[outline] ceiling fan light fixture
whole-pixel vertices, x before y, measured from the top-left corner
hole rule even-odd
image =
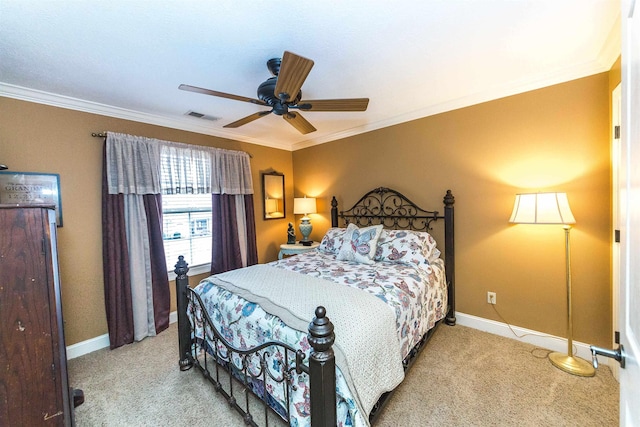
[[[285,114],[288,114],[288,105],[278,102],[273,107],[273,113],[277,115],[281,116]]]

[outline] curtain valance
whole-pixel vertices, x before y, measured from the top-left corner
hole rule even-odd
[[[211,186],[211,193],[216,194],[245,195],[248,194],[253,194],[251,171],[250,166],[249,155],[244,152],[219,149],[215,149],[216,155],[212,156],[212,170],[217,172],[212,175]]]
[[[157,194],[161,193],[160,178],[160,146],[153,139],[109,132],[106,139],[106,161],[108,188],[109,194]]]
[[[196,148],[178,146],[173,143],[168,144],[164,144],[161,151],[161,174],[162,180],[161,185],[163,194],[202,194],[211,193],[211,176],[212,172],[211,163],[211,155],[210,151]]]
[[[253,194],[249,155],[245,152],[206,147],[108,132],[106,141],[108,189],[110,194],[202,194],[207,193],[240,195]]]

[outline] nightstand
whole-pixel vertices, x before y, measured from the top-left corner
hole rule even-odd
[[[278,259],[281,260],[285,255],[290,256],[304,253],[310,251],[320,246],[320,242],[314,242],[309,246],[305,246],[301,244],[280,244],[280,251],[278,255]]]

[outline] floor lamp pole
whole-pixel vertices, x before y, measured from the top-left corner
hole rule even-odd
[[[566,372],[580,376],[589,377],[595,375],[595,370],[592,364],[583,359],[573,356],[573,342],[572,337],[573,333],[572,314],[572,300],[571,271],[570,234],[571,226],[565,224],[564,228],[565,234],[565,254],[567,302],[567,335],[568,349],[567,354],[556,352],[549,354],[549,359],[554,366]]]
[[[565,275],[567,294],[566,298],[567,304],[567,311],[568,315],[567,322],[567,333],[568,349],[567,353],[569,357],[573,357],[573,342],[572,338],[573,334],[572,309],[572,292],[571,261],[570,238],[570,226],[567,225],[563,227],[565,234],[565,264],[566,268]]]

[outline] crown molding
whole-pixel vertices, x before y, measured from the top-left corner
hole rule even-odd
[[[604,67],[610,69],[621,54],[621,47],[622,43],[621,32],[621,17],[618,16],[600,52],[599,53],[597,61]]]
[[[0,82],[0,96],[57,107],[138,122],[198,133],[264,146],[291,151],[291,146],[287,144],[266,142],[257,139],[239,136],[223,130],[213,129],[205,124],[193,123],[190,118],[178,119],[136,111],[51,93]]]
[[[22,87],[0,82],[0,96],[101,115],[204,134],[289,151],[295,151],[368,132],[446,112],[562,83],[600,73],[609,70],[620,54],[621,46],[619,19],[611,31],[597,58],[589,62],[544,75],[540,75],[534,79],[515,81],[503,86],[491,88],[465,97],[451,100],[373,123],[369,123],[346,130],[290,144],[286,143],[268,142],[254,138],[244,137],[202,124],[191,122],[189,118],[181,119],[172,118],[140,112]]]
[[[536,79],[515,81],[503,86],[493,88],[464,97],[455,99],[380,121],[353,128],[342,132],[332,134],[322,138],[306,140],[293,144],[292,149],[294,151],[367,132],[400,124],[438,114],[498,99],[531,91],[608,71],[620,54],[620,43],[616,44],[615,37],[610,37],[611,41],[604,47],[597,59],[589,62],[544,75],[539,75]]]
[[[375,130],[462,108],[558,84],[600,73],[609,71],[621,54],[621,18],[618,16],[607,37],[597,57],[591,61],[540,76],[534,79],[516,81],[504,86],[493,88],[468,96],[448,101],[422,109],[373,123],[369,123],[361,126],[315,139],[310,139],[292,144],[291,150],[294,151]]]

